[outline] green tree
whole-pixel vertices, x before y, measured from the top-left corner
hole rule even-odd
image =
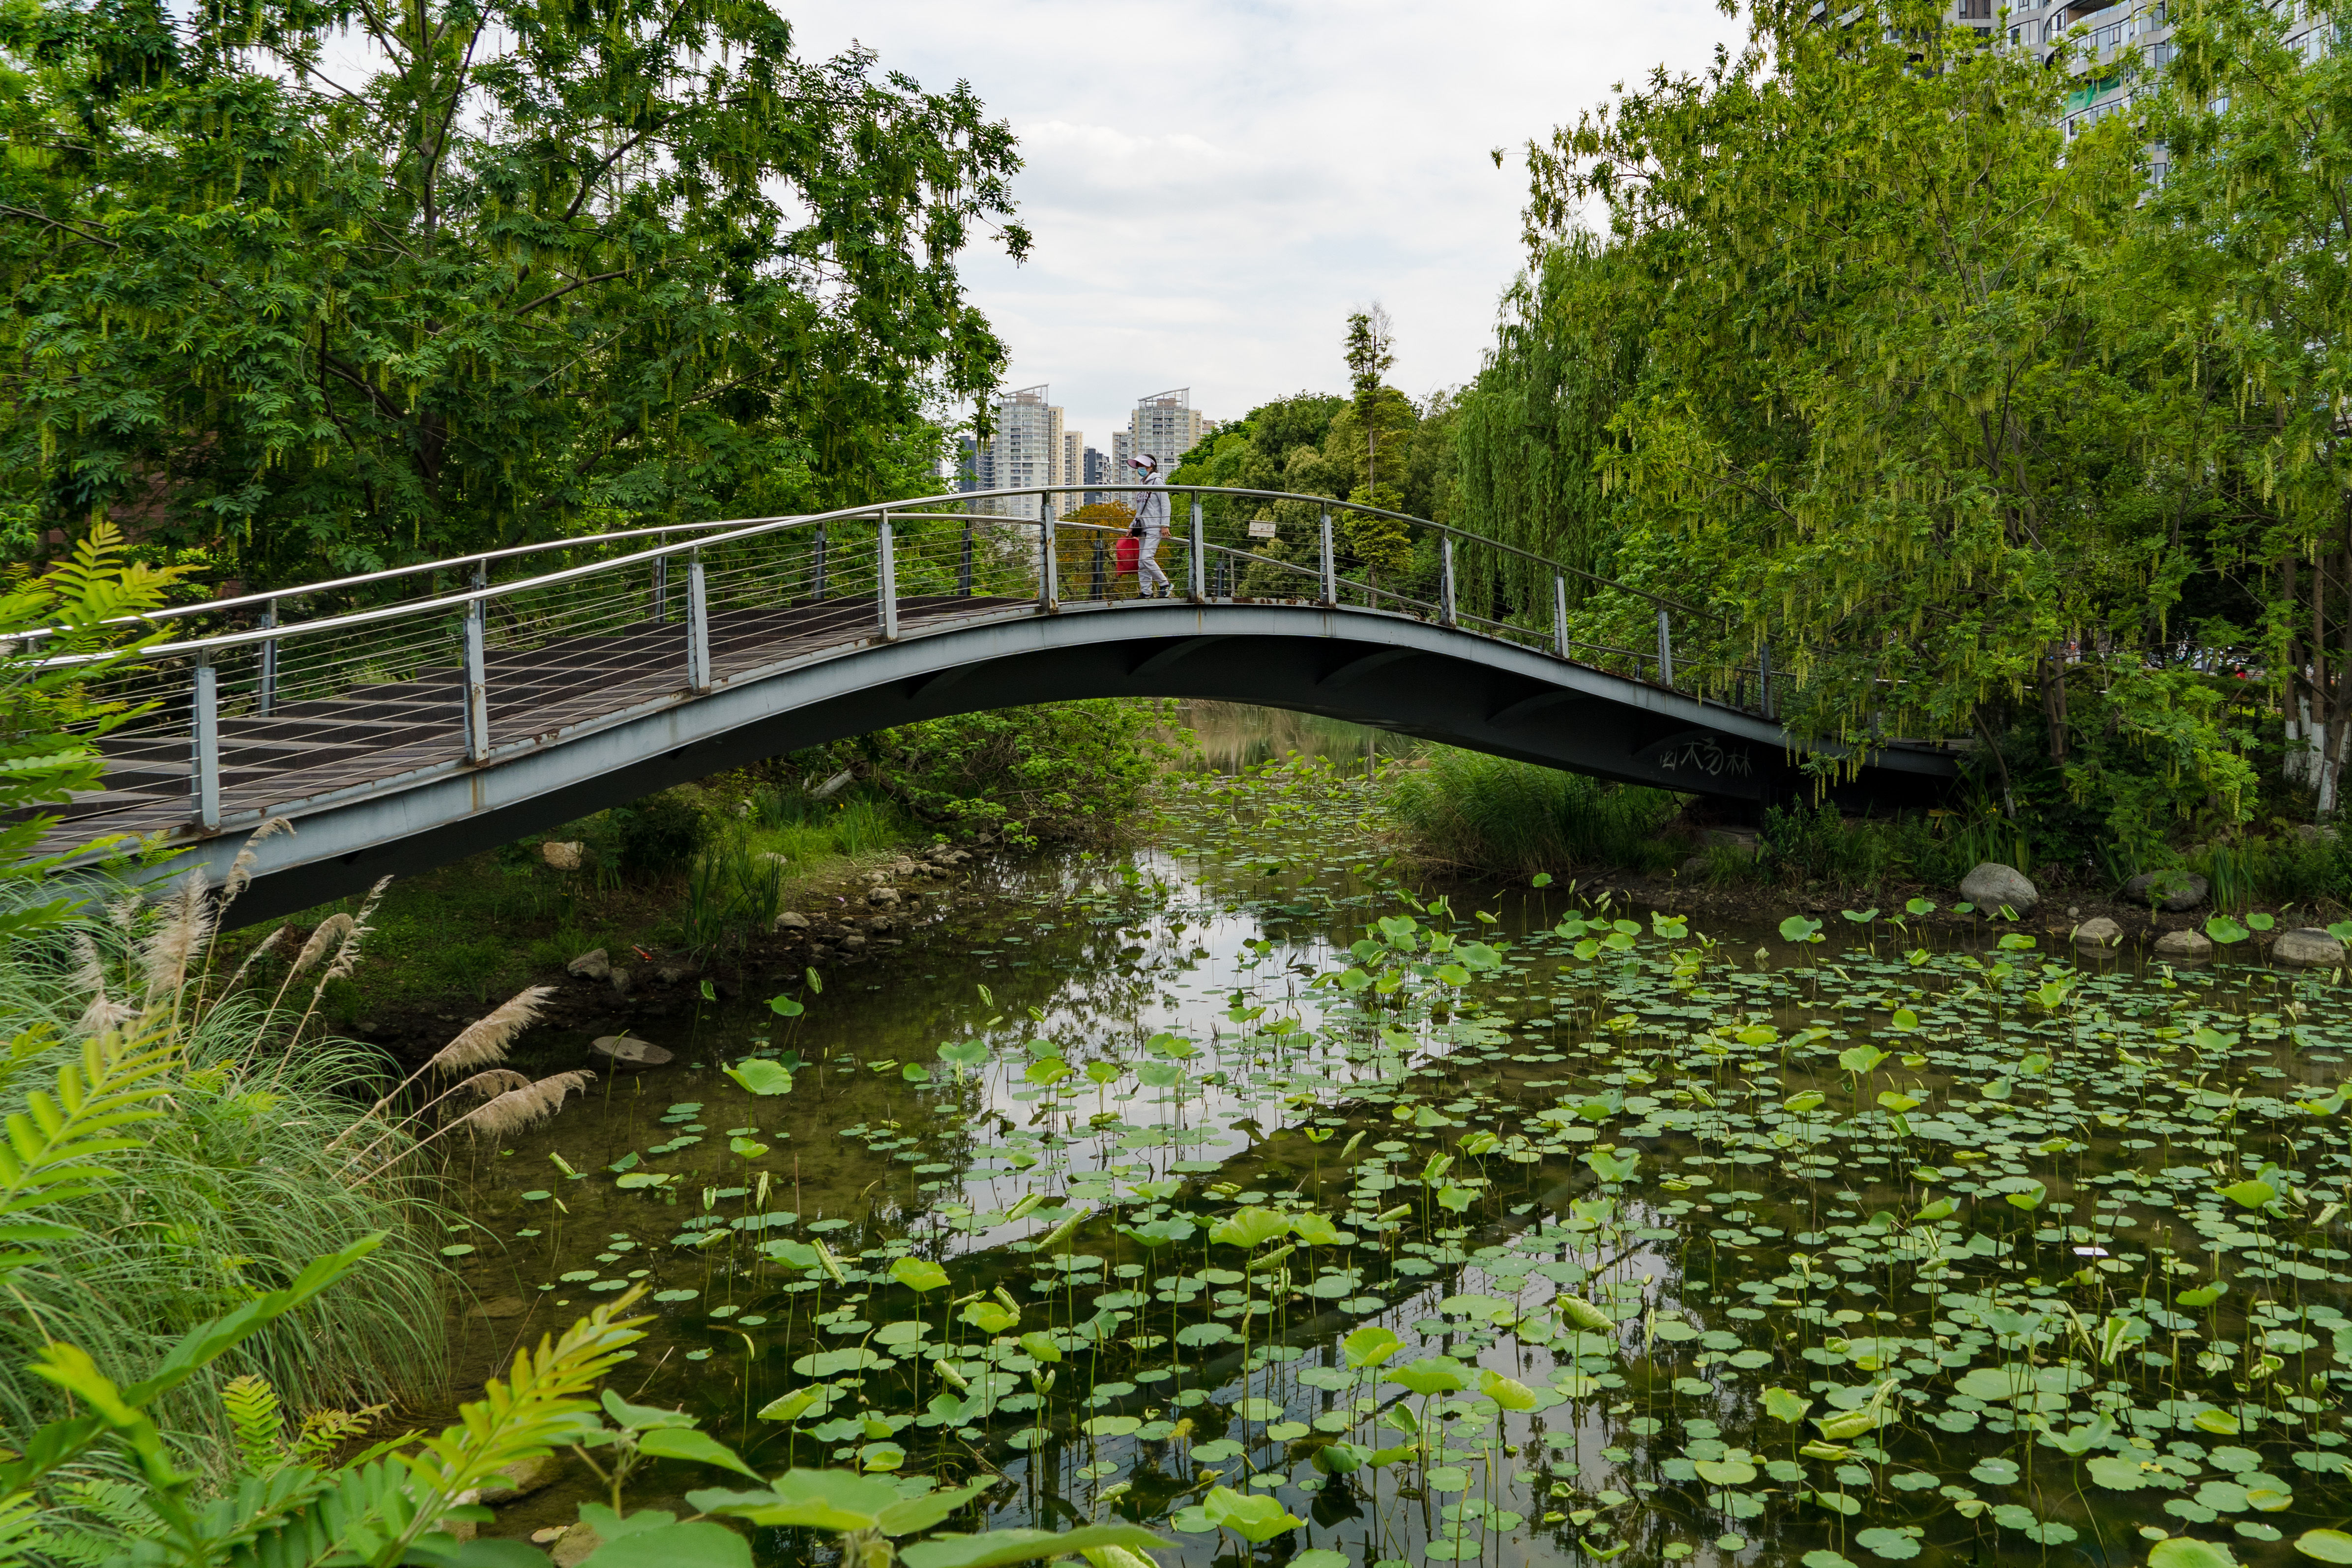
[[[1638,240],[1611,246],[1589,230],[1575,229],[1543,248],[1534,266],[1506,291],[1496,342],[1479,374],[1459,400],[1459,512],[1464,527],[1601,576],[1609,575],[1627,492],[1605,484],[1605,461],[1622,449],[1616,416],[1641,380],[1647,318]],[[1522,574],[1515,585],[1522,598],[1540,602],[1551,589],[1514,559],[1505,570]],[[1581,602],[1587,582],[1570,578],[1571,601]]]
[[[2300,47],[2293,11],[2235,0],[2212,0],[2182,16],[2165,92],[2155,99],[2147,131],[2168,150],[2169,166],[2137,233],[2131,270],[2157,280],[2146,319],[2182,365],[2175,376],[2215,479],[2213,569],[2254,580],[2245,632],[2260,638],[2287,714],[2290,778],[2311,788],[2319,816],[2336,811],[2352,721],[2352,52],[2343,47],[2352,10],[2339,5]],[[2204,640],[2230,639],[2240,626],[2209,626]]]
[[[1393,326],[1385,308],[1375,300],[1367,310],[1349,314],[1345,353],[1352,390],[1350,408],[1358,422],[1357,437],[1363,443],[1365,460],[1365,488],[1368,493],[1377,493],[1381,437],[1389,422],[1381,416],[1385,374],[1393,366]]]
[[[1014,139],[964,87],[931,93],[860,49],[818,63],[798,58],[788,21],[764,0],[628,0],[569,11],[506,0],[422,0],[389,10],[344,0],[268,0],[174,12],[154,0],[29,0],[0,11],[0,103],[10,155],[0,163],[0,260],[11,302],[0,318],[0,455],[33,525],[77,527],[96,515],[132,516],[152,541],[213,545],[248,581],[277,582],[630,520],[784,510],[924,486],[939,445],[926,401],[968,400],[991,384],[1003,349],[960,288],[956,260],[985,226],[1017,258],[1028,237],[1008,222]]]
[[[1611,329],[1595,324],[1580,396],[1616,405],[1608,449],[1566,454],[1624,499],[1611,513],[1614,571],[1641,587],[1707,604],[1722,619],[1677,628],[1687,661],[1724,686],[1769,643],[1783,678],[1780,710],[1800,731],[1866,747],[1880,734],[1978,735],[2004,789],[2008,730],[2030,717],[2045,763],[2082,795],[2091,781],[2072,773],[2079,703],[2095,699],[2097,723],[2165,733],[2163,695],[2132,696],[2194,563],[2174,546],[2172,521],[2200,483],[2194,422],[2182,422],[2163,365],[2134,349],[2118,300],[2133,295],[2116,259],[2147,180],[2135,127],[2118,119],[2069,142],[2058,125],[2066,77],[1943,22],[1933,5],[1892,0],[1849,27],[1811,26],[1797,9],[1759,5],[1747,45],[1700,77],[1654,77],[1531,150],[1530,236],[1541,246],[1569,244],[1588,202],[1606,212],[1613,261],[1574,261],[1604,285],[1611,319],[1643,323],[1633,386]],[[2180,793],[2237,817],[2247,808],[2234,742],[2208,725],[2191,747],[2201,788]],[[1607,641],[1643,637],[1653,612],[1646,603],[1602,594],[1585,606],[1587,625]]]

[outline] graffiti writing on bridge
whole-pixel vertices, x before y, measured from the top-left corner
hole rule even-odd
[[[1664,772],[1697,772],[1712,778],[1748,778],[1755,773],[1748,748],[1728,749],[1713,738],[1697,737],[1667,744],[1657,756],[1657,766]]]

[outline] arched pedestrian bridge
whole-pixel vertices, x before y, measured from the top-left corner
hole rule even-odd
[[[1111,695],[1214,699],[1299,710],[1591,774],[1759,805],[1801,788],[1801,759],[1777,721],[1771,668],[1704,661],[1706,614],[1423,519],[1277,492],[1171,486],[1175,526],[1161,556],[1176,596],[1143,601],[1114,568],[1118,531],[1040,521],[1075,495],[1032,489],[946,495],[810,516],[630,531],[275,590],[162,613],[169,635],[129,685],[154,711],[108,737],[105,787],[66,806],[52,852],[110,835],[163,836],[221,874],[255,826],[282,816],[296,830],[267,840],[240,912],[257,919],[356,890],[389,871],[414,871],[741,763],[904,722],[979,710]],[[1626,649],[1570,640],[1570,598],[1598,586],[1645,599],[1656,614],[1657,646]],[[1948,752],[1895,742],[1862,760],[1853,786],[1881,799],[1926,796],[1956,771]]]

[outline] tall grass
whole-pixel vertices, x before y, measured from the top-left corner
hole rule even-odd
[[[1679,804],[1669,791],[1603,783],[1588,776],[1450,748],[1433,747],[1425,767],[1407,773],[1390,789],[1390,810],[1424,854],[1467,867],[1496,872],[1533,872],[1593,865],[1649,871],[1675,865],[1685,851],[1660,836]]]
[[[771,931],[782,907],[784,864],[756,847],[754,833],[740,827],[725,832],[698,857],[689,872],[682,917],[687,945],[693,948],[740,948],[750,938]]]
[[[55,1185],[28,1216],[46,1228],[31,1257],[0,1264],[11,1310],[0,1314],[0,1436],[12,1445],[69,1407],[59,1387],[23,1371],[47,1342],[67,1341],[141,1376],[189,1329],[291,1280],[315,1258],[380,1232],[385,1239],[341,1289],[264,1329],[158,1405],[158,1418],[187,1465],[218,1473],[235,1461],[216,1389],[239,1374],[260,1373],[297,1412],[404,1401],[434,1392],[446,1370],[444,1245],[450,1217],[436,1204],[435,1144],[489,1127],[477,1119],[527,1079],[492,1064],[538,1005],[530,993],[465,1032],[416,1075],[396,1083],[387,1058],[324,1035],[320,998],[356,967],[373,900],[357,916],[337,915],[306,935],[288,927],[225,976],[207,966],[217,905],[194,873],[161,905],[124,898],[107,915],[0,946],[0,1114],[33,1112],[37,1095],[66,1089],[59,1070],[132,1054],[162,1061],[142,1119],[122,1125],[119,1147],[97,1147],[84,1177]]]
[[[754,847],[773,854],[793,864],[839,855],[854,857],[907,843],[918,836],[915,826],[892,801],[851,794],[819,802],[796,790],[761,790],[751,798],[751,821],[757,830]]]

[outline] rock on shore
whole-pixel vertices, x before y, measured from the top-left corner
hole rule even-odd
[[[2192,872],[2176,868],[2136,876],[2125,884],[2120,896],[2124,900],[2140,906],[2152,906],[2166,912],[2184,912],[2202,906],[2210,891],[2207,879]]]
[[[2272,956],[2276,961],[2297,965],[2317,967],[2340,966],[2346,963],[2347,953],[2345,943],[2326,931],[2315,928],[2295,928],[2282,933],[2272,947]]]
[[[2014,910],[2021,918],[2030,914],[2041,898],[2033,883],[2012,867],[1996,861],[1978,864],[1959,883],[1960,896],[1986,914],[1997,913],[2003,905]]]
[[[2080,923],[2073,931],[2073,940],[2078,946],[2112,947],[2119,943],[2123,934],[2121,927],[2112,919],[2103,916],[2095,916]]]
[[[2157,940],[2154,951],[2158,958],[2175,963],[2201,963],[2210,960],[2214,945],[2203,932],[2191,930],[2179,930],[2166,932]]]

